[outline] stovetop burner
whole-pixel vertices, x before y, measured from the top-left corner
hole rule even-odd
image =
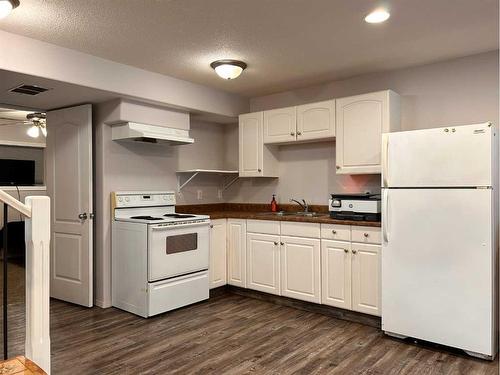
[[[184,214],[172,213],[174,214],[167,214],[163,215],[164,217],[177,218],[189,218],[196,217],[196,215]]]
[[[148,216],[132,216],[131,219],[135,219],[148,220],[162,220],[164,219],[156,217]]]

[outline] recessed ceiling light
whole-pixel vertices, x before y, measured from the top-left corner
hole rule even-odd
[[[237,78],[247,66],[247,64],[241,61],[237,60],[227,59],[222,60],[218,60],[211,63],[210,65],[221,78],[229,80]]]
[[[4,18],[10,14],[12,10],[18,6],[20,5],[19,0],[0,0],[0,19]]]
[[[369,14],[365,17],[365,21],[368,23],[381,23],[385,21],[390,18],[390,13],[384,9],[377,9]]]

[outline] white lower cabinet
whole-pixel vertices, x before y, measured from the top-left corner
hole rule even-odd
[[[341,225],[302,223],[280,221],[229,219],[212,220],[210,244],[210,288],[228,284],[315,303],[323,304],[373,315],[381,316],[381,261],[380,228]]]
[[[227,270],[227,283],[231,285],[242,287],[246,287],[246,220],[242,219],[227,219],[227,247],[228,251]]]
[[[247,233],[247,288],[278,295],[280,295],[280,256],[279,247],[280,235],[274,235],[251,233]]]
[[[322,240],[321,245],[322,290],[322,303],[328,305],[346,309],[351,309],[351,243],[343,241]]]
[[[282,236],[281,241],[280,261],[281,267],[281,295],[311,302],[320,303],[321,299],[320,286],[321,275],[320,262],[320,239]]]
[[[366,241],[373,241],[375,244],[346,241],[339,241],[322,238],[321,242],[322,294],[321,303],[328,305],[356,311],[373,315],[381,316],[381,263],[380,228],[353,227],[351,229],[351,238]],[[327,230],[322,226],[322,233],[330,234]]]
[[[227,284],[227,258],[226,237],[227,219],[217,219],[211,221],[210,228],[210,239],[209,274],[209,285],[210,289],[222,286]]]
[[[352,309],[359,312],[375,315],[381,315],[381,261],[380,259],[381,245],[375,245],[356,243],[352,243]]]

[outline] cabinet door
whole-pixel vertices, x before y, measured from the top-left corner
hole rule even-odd
[[[336,101],[336,165],[337,173],[346,174],[368,174],[381,173],[381,137],[383,130],[388,132],[389,112],[388,108],[389,94],[387,90],[373,93],[338,99]]]
[[[264,143],[266,144],[291,142],[296,140],[296,107],[288,107],[268,111],[264,111]]]
[[[263,112],[258,112],[241,115],[239,117],[239,173],[240,177],[246,177],[261,176],[263,167]]]
[[[380,254],[381,246],[375,245],[352,243],[352,309],[359,312],[381,316],[381,263]]]
[[[253,233],[247,235],[247,287],[253,289],[273,294],[280,295],[280,262],[279,245],[280,237],[276,235],[257,234]]]
[[[321,303],[346,309],[351,309],[351,246],[350,242],[326,240],[321,240],[321,260],[322,296]]]
[[[210,288],[213,288],[226,285],[227,281],[227,269],[226,232],[227,223],[225,219],[212,220],[210,226],[210,249],[209,282]]]
[[[242,287],[246,287],[246,221],[242,219],[228,219],[227,226],[228,265],[228,284]]]
[[[335,135],[335,99],[321,102],[302,105],[297,107],[297,141],[301,141],[319,139],[332,139]]]
[[[281,269],[281,287],[282,295],[285,296],[311,302],[320,303],[321,298],[320,287],[320,239],[281,236],[281,243],[280,259]]]

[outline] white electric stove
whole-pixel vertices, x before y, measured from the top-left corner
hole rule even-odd
[[[209,216],[175,213],[175,192],[115,192],[112,196],[113,217],[112,230],[112,305],[143,317],[148,317],[206,299],[209,295],[208,267],[209,263]]]

